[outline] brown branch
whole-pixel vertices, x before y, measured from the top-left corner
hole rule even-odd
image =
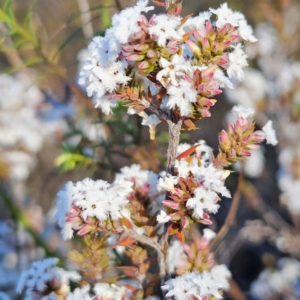
[[[229,212],[225,221],[222,227],[213,241],[212,240],[211,247],[213,249],[217,248],[216,247],[223,238],[228,232],[231,226],[234,224],[236,215],[238,208],[242,192],[242,188],[244,181],[244,177],[242,171],[239,176],[238,185],[237,189],[233,198],[231,206]]]
[[[158,257],[158,262],[160,270],[160,275],[162,279],[163,280],[166,274],[167,269],[166,264],[165,257],[160,244],[154,240],[144,235],[141,235],[137,233],[133,230],[129,229],[125,229],[125,231],[129,236],[134,238],[135,239],[139,242],[143,244],[147,245],[153,248],[157,251]]]
[[[233,300],[247,300],[247,298],[246,297],[237,284],[233,279],[229,279],[230,288],[229,293],[230,295]]]

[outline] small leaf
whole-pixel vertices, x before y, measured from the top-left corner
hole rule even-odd
[[[183,244],[185,241],[185,237],[183,231],[184,230],[179,230],[176,232],[176,236],[181,243]]]
[[[167,232],[168,235],[173,235],[179,230],[180,226],[177,224],[173,223],[168,227]]]
[[[135,278],[139,275],[138,270],[139,269],[133,266],[121,266],[123,267],[118,267],[118,269],[119,269],[123,272],[129,277]]]
[[[133,244],[137,241],[135,239],[128,236],[126,237],[122,240],[118,242],[118,243],[113,246],[113,248],[114,248],[118,246],[128,246]]]
[[[200,144],[197,144],[193,146],[182,153],[176,157],[177,160],[185,158],[191,155],[197,148]]]

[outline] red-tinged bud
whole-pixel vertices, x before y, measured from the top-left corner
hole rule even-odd
[[[234,149],[230,149],[228,153],[229,158],[236,158],[236,151]]]
[[[149,67],[149,63],[146,61],[144,61],[142,62],[138,65],[139,70],[140,69],[147,69]]]
[[[223,50],[229,47],[232,43],[232,41],[224,41],[221,45],[222,50]]]
[[[265,137],[265,135],[263,131],[259,130],[255,131],[252,135],[252,139],[257,143],[260,143],[264,141]]]
[[[191,249],[189,245],[185,243],[182,244],[182,245],[185,252],[189,257],[190,255],[191,257],[192,253]]]
[[[200,222],[203,224],[208,225],[212,225],[213,222],[209,219],[204,219]]]
[[[181,220],[181,224],[182,228],[186,229],[186,227],[187,229],[189,225],[189,221],[187,217],[185,215]]]
[[[168,55],[176,54],[177,53],[179,48],[177,47],[169,47],[165,48],[162,52],[165,54],[166,53]]]
[[[137,51],[144,51],[148,49],[150,47],[146,44],[139,44],[137,45],[133,48]]]
[[[249,157],[250,155],[251,157],[251,152],[248,151],[244,149],[240,149],[239,153],[240,151],[240,155]]]
[[[206,265],[208,269],[212,268],[215,264],[215,261],[213,259],[209,259],[207,263],[206,264]]]
[[[231,44],[232,43],[237,42],[240,38],[240,36],[238,35],[230,35]]]
[[[206,106],[214,106],[217,101],[218,100],[212,99],[205,99],[204,104]]]
[[[247,145],[247,149],[248,148],[251,150],[255,150],[260,148],[260,146],[255,144],[250,144],[252,145]]]
[[[134,46],[131,45],[127,45],[122,47],[122,51],[127,52],[132,52],[134,50]]]
[[[243,117],[239,117],[239,119],[238,120],[240,125],[243,126],[250,124],[249,123],[248,119]]]
[[[177,203],[173,201],[167,200],[166,200],[162,202],[165,206],[169,207],[175,210],[178,210],[180,206],[180,203]]]
[[[224,130],[222,130],[221,135],[219,137],[219,143],[221,148],[224,152],[228,152],[229,151],[231,147],[231,143],[228,136],[227,132]]]
[[[142,27],[146,27],[148,23],[148,21],[145,15],[141,14],[140,16],[140,20],[138,21],[138,25]]]
[[[210,45],[208,40],[205,36],[203,39],[202,37],[202,48],[204,52],[206,52],[210,50]]]
[[[219,36],[223,36],[224,35],[228,32],[229,28],[227,24],[226,24],[218,30],[218,34]]]
[[[242,124],[241,126],[240,119],[238,119],[235,124],[235,131],[238,135],[242,135],[243,131]]]
[[[181,219],[182,218],[181,215],[176,212],[177,213],[173,213],[169,215],[171,221],[177,221]]]
[[[81,236],[86,234],[94,230],[95,230],[95,226],[89,225],[85,225],[82,229],[77,232],[78,235]]]
[[[155,51],[151,49],[149,50],[148,51],[146,55],[147,55],[147,57],[151,58],[156,57]]]
[[[182,190],[178,188],[174,188],[173,194],[179,197],[183,197],[181,196],[185,195],[185,192]]]
[[[210,21],[207,21],[205,25],[205,27],[208,33],[210,34],[214,33],[213,27]]]
[[[135,55],[131,55],[126,57],[126,60],[131,61],[141,61],[146,57],[143,55],[139,55],[133,54]]]
[[[167,48],[171,47],[169,48],[176,47],[178,43],[178,42],[179,41],[173,40],[171,42],[170,40],[166,46]]]
[[[228,123],[228,131],[231,136],[234,132],[234,125],[233,127],[232,123]]]
[[[211,114],[208,109],[202,108],[199,109],[199,110],[203,116],[204,117],[210,117],[211,115]]]
[[[200,58],[201,56],[201,50],[196,44],[189,40],[188,40],[185,42],[190,49],[193,53],[195,57]]]
[[[193,35],[196,40],[198,41],[202,41],[202,38],[206,35],[202,35],[200,31],[199,30],[195,30],[197,31],[194,31]]]
[[[180,14],[182,10],[182,3],[178,3],[177,5],[176,3],[176,8],[174,12],[175,17],[176,16],[180,15]]]
[[[76,216],[71,216],[67,217],[65,221],[67,222],[76,223],[81,223],[82,221],[82,219],[80,217]]]
[[[226,68],[227,64],[228,66],[229,61],[229,57],[228,53],[226,53],[221,56],[214,57],[216,58],[214,60],[216,64],[224,68]]]

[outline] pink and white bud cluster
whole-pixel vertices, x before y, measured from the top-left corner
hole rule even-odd
[[[174,112],[178,118],[185,117],[195,121],[201,118],[210,116],[209,108],[215,104],[216,100],[212,98],[222,92],[221,87],[233,87],[229,79],[233,76],[243,77],[243,69],[247,64],[246,56],[242,48],[242,41],[257,41],[252,34],[252,30],[241,13],[234,12],[228,8],[226,3],[216,10],[211,9],[211,12],[205,12],[196,17],[189,16],[185,18],[178,16],[180,6],[176,5],[176,15],[168,14],[152,15],[148,21],[144,13],[150,11],[154,7],[147,7],[148,0],[139,0],[135,7],[127,9],[113,16],[111,28],[107,30],[104,37],[95,37],[89,48],[90,56],[80,74],[79,83],[87,88],[88,95],[93,96],[96,107],[100,107],[104,113],[108,114],[118,101],[124,101],[139,112],[152,105],[159,109]],[[216,26],[210,19],[213,14],[217,17]],[[227,71],[228,78],[222,70]],[[154,95],[157,101],[152,101]]]
[[[167,215],[162,211],[158,217],[157,221],[163,223],[172,222],[168,229],[168,234],[177,234],[178,238],[182,241],[182,230],[189,228],[191,223],[198,222],[209,225],[212,224],[209,214],[218,212],[219,207],[218,202],[220,198],[219,194],[225,197],[231,198],[230,193],[223,183],[227,174],[223,170],[215,168],[214,164],[209,164],[207,167],[203,166],[195,156],[193,156],[186,160],[176,160],[175,164],[176,176],[167,175],[165,178],[161,178],[158,184],[158,188],[166,190],[169,195],[168,199],[162,202],[167,209]]]
[[[69,272],[55,266],[59,260],[56,258],[48,258],[41,261],[34,262],[29,270],[23,272],[18,283],[17,292],[20,293],[25,289],[25,300],[59,299],[58,295],[62,297],[69,293],[69,280],[76,281],[80,280],[81,276],[75,272]]]
[[[109,222],[123,218],[122,217],[122,211],[128,202],[127,196],[132,190],[132,183],[129,181],[121,180],[117,183],[112,185],[105,181],[99,180],[95,181],[91,179],[87,178],[82,181],[75,183],[70,182],[65,185],[64,189],[58,193],[58,210],[56,215],[58,219],[58,223],[61,228],[64,239],[71,239],[75,230],[78,235],[83,235],[100,228],[106,229]]]
[[[228,280],[231,276],[230,272],[225,265],[218,265],[214,267],[209,271],[186,273],[180,276],[173,279],[168,280],[161,288],[167,291],[166,296],[168,300],[193,300],[198,299],[203,300],[216,299],[214,298],[221,299],[222,297],[222,290],[229,290],[229,284]]]
[[[235,163],[239,160],[243,160],[247,157],[251,156],[251,150],[260,148],[257,144],[263,142],[264,140],[273,145],[277,144],[276,134],[272,126],[272,122],[270,121],[263,127],[262,131],[260,130],[255,131],[255,125],[253,118],[255,111],[251,108],[246,109],[241,106],[235,106],[232,111],[234,117],[234,123],[228,123],[228,133],[223,129],[219,137],[219,153],[213,163],[218,167],[225,167]]]

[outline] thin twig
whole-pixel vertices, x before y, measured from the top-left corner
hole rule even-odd
[[[247,300],[246,296],[244,294],[237,284],[233,279],[229,279],[230,288],[229,293],[232,299],[235,300]]]
[[[211,249],[215,249],[218,244],[223,238],[227,233],[232,225],[234,224],[236,215],[238,208],[242,192],[242,188],[244,180],[244,177],[242,171],[239,176],[238,185],[236,192],[233,198],[229,213],[228,214],[226,219],[222,227],[218,233],[216,237],[211,244]]]
[[[158,255],[158,262],[160,270],[160,274],[161,278],[164,278],[166,274],[166,265],[165,258],[163,253],[162,248],[160,244],[154,240],[144,235],[141,235],[137,233],[133,230],[129,229],[125,229],[125,232],[131,237],[132,237],[141,243],[149,246],[156,250]]]

